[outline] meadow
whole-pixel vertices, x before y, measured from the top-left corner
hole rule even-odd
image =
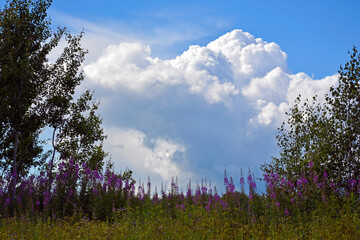
[[[0,183],[0,239],[360,239],[359,219],[360,205],[359,197],[360,189],[360,179],[349,179],[347,187],[341,187],[328,176],[326,172],[319,176],[310,162],[299,179],[293,180],[284,179],[273,173],[262,176],[262,180],[256,179],[250,171],[246,176],[242,176],[236,184],[231,177],[224,174],[225,194],[219,194],[215,188],[205,181],[194,186],[189,182],[186,191],[179,190],[176,180],[172,181],[170,189],[166,191],[162,188],[159,192],[152,189],[151,182],[135,184],[129,172],[117,174],[109,170],[101,171],[89,169],[85,164],[80,165],[71,160],[59,163],[57,171],[47,171],[20,179],[14,187],[11,174],[2,177]],[[256,181],[266,181],[266,193],[257,193]]]

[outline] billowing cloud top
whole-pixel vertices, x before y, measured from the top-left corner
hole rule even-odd
[[[256,39],[248,33],[239,30],[235,30],[210,43],[206,47],[194,46],[190,46],[187,51],[173,59],[167,60],[162,60],[158,58],[154,58],[150,56],[151,52],[150,47],[136,42],[132,43],[123,42],[118,45],[112,45],[107,48],[102,56],[95,62],[85,67],[85,73],[91,80],[100,84],[105,87],[116,89],[121,87],[134,91],[148,92],[151,89],[157,89],[172,85],[178,85],[186,87],[190,93],[202,95],[209,104],[222,102],[227,106],[231,105],[231,97],[239,93],[239,87],[243,83],[254,77],[262,77],[269,71],[276,67],[280,67],[286,69],[286,54],[282,52],[279,46],[274,43],[268,43],[259,38]]]
[[[147,171],[158,175],[164,180],[175,175],[190,177],[203,166],[205,160],[196,160],[196,158],[208,158],[213,169],[237,165],[235,154],[244,155],[253,160],[256,156],[246,152],[253,150],[259,145],[260,139],[270,139],[262,136],[252,143],[247,140],[248,132],[259,127],[270,129],[269,136],[284,118],[295,98],[300,94],[305,98],[310,98],[316,93],[322,102],[330,86],[337,83],[337,74],[316,81],[304,73],[291,74],[287,66],[287,56],[276,43],[265,41],[241,30],[234,30],[203,46],[193,45],[186,51],[172,59],[162,59],[152,56],[150,46],[137,42],[124,42],[108,46],[96,61],[84,67],[86,79],[107,91],[105,104],[112,118],[120,117],[112,122],[114,126],[108,130],[110,142],[107,147],[125,164],[145,173]],[[227,162],[220,162],[213,159],[222,155],[231,159]],[[194,160],[191,171],[187,157]],[[143,139],[152,139],[150,145]],[[257,159],[259,164],[265,159]]]

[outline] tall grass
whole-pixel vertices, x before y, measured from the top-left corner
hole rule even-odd
[[[213,239],[240,238],[264,239],[269,238],[328,239],[338,237],[360,238],[360,231],[357,227],[360,222],[359,216],[360,208],[360,179],[349,179],[347,187],[341,187],[331,180],[326,173],[319,177],[310,163],[299,179],[292,180],[280,178],[275,172],[263,177],[267,186],[266,193],[258,194],[256,187],[256,179],[250,172],[246,178],[240,177],[240,190],[236,189],[233,180],[225,174],[224,181],[226,192],[220,196],[215,187],[211,188],[205,181],[191,189],[190,182],[185,192],[180,191],[176,181],[172,181],[169,191],[152,192],[150,179],[146,184],[140,184],[136,187],[131,178],[108,170],[103,172],[89,169],[85,164],[80,166],[71,159],[66,162],[61,162],[55,172],[49,171],[21,179],[15,187],[12,183],[17,174],[9,174],[0,178],[0,212],[1,218],[0,239],[11,239],[17,237],[32,239],[44,239],[50,236],[55,239],[59,238],[101,239],[142,238],[146,239],[161,238]],[[243,191],[248,184],[248,192]]]

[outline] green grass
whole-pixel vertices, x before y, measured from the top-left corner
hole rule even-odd
[[[77,217],[52,220],[44,220],[40,218],[32,220],[24,217],[2,219],[0,229],[0,239],[107,239],[360,239],[360,219],[357,213],[345,207],[338,213],[324,212],[320,213],[315,211],[301,220],[295,220],[290,217],[269,218],[261,217],[255,221],[249,221],[233,216],[229,216],[230,212],[209,212],[199,207],[194,207],[183,211],[179,211],[174,214],[165,211],[158,207],[154,207],[145,212],[138,210],[132,210],[121,213],[115,213],[107,222],[75,218]]]

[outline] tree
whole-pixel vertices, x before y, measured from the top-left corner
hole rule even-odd
[[[53,128],[53,148],[51,162],[51,170],[56,150],[64,160],[70,156],[81,162],[92,161],[91,165],[101,168],[106,154],[102,149],[102,142],[105,138],[101,126],[101,118],[95,112],[99,104],[93,101],[93,93],[87,90],[78,100],[74,100],[75,88],[81,83],[84,78],[80,68],[87,51],[80,46],[82,35],[72,36],[65,28],[51,29],[51,23],[47,16],[47,12],[53,0],[8,0],[3,9],[0,9],[0,144],[0,164],[1,168],[12,172],[19,176],[26,175],[31,167],[38,167],[43,165],[47,156],[43,151],[43,140],[39,138],[42,131],[47,127]],[[64,36],[67,44],[62,53],[54,63],[48,61],[48,55],[58,44]]]
[[[338,86],[332,86],[330,89],[330,94],[326,96],[324,104],[317,103],[317,96],[313,97],[312,101],[306,100],[302,103],[300,95],[290,110],[288,120],[281,125],[277,138],[280,149],[280,157],[274,158],[270,164],[265,164],[261,167],[265,173],[277,173],[281,176],[290,179],[298,178],[303,172],[311,161],[315,170],[320,173],[327,172],[328,176],[345,187],[349,178],[359,175],[360,163],[360,83],[360,56],[354,46],[352,53],[349,52],[350,56],[350,61],[346,63],[344,67],[340,66],[338,81]]]

